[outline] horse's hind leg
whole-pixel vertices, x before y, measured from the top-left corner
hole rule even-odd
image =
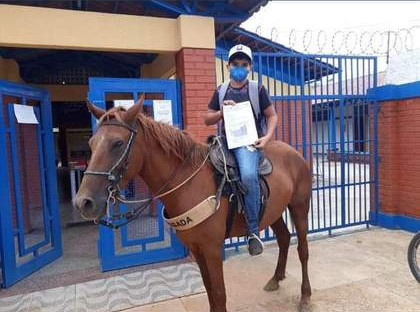
[[[273,291],[279,289],[279,281],[285,279],[285,271],[290,241],[290,233],[282,217],[281,217],[270,226],[275,234],[279,248],[278,260],[275,272],[273,277],[267,283],[264,288],[265,291]]]
[[[291,214],[295,224],[298,241],[298,252],[302,267],[301,304],[305,305],[309,303],[311,294],[311,288],[309,280],[308,271],[308,262],[309,256],[307,240],[308,222],[309,198],[304,200],[298,200],[294,202],[289,205],[289,210]]]

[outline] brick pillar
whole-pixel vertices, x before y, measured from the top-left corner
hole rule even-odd
[[[203,114],[207,111],[209,102],[216,87],[215,53],[213,49],[199,49],[185,48],[176,53],[176,71],[178,79],[180,79],[182,84],[182,95],[183,115],[184,129],[191,134],[193,138],[199,141],[204,142],[209,134],[216,134],[216,126],[206,126],[204,123]]]
[[[389,100],[380,102],[380,110],[378,118],[378,151],[380,161],[378,171],[378,187],[380,208],[380,212],[390,213],[420,218],[420,143],[419,139],[420,133],[420,97],[415,98],[398,100]]]

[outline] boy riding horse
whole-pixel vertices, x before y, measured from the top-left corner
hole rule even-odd
[[[205,125],[214,125],[223,119],[223,105],[234,105],[241,102],[250,101],[252,108],[257,131],[259,137],[253,145],[236,148],[232,150],[238,165],[242,182],[245,186],[247,191],[244,197],[245,207],[245,217],[248,229],[248,239],[247,239],[249,254],[254,255],[262,254],[263,248],[263,244],[258,235],[259,231],[259,226],[260,194],[258,168],[259,164],[260,153],[259,149],[263,149],[267,143],[273,136],[277,122],[277,116],[273,106],[270,101],[269,96],[264,86],[258,84],[257,82],[248,80],[247,77],[252,67],[252,52],[250,48],[244,45],[236,45],[229,50],[228,61],[227,67],[230,74],[230,80],[221,85],[216,89],[212,98],[208,106],[208,111],[205,116]],[[222,124],[222,137],[225,137],[225,130]]]

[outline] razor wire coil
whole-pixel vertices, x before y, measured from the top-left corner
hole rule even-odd
[[[409,28],[403,28],[395,30],[366,30],[359,32],[355,30],[338,30],[332,31],[307,29],[301,30],[291,29],[288,33],[288,40],[287,44],[288,48],[308,53],[354,54],[377,55],[386,55],[410,51],[416,49],[420,49],[420,26],[416,25]],[[279,42],[280,33],[276,27],[271,27],[269,38],[275,42]],[[261,36],[264,30],[261,25],[256,28],[256,33]]]

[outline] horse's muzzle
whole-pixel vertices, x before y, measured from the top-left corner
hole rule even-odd
[[[85,196],[76,196],[75,200],[73,202],[74,207],[80,212],[82,217],[85,219],[90,220],[94,220],[100,217],[100,212],[98,208],[97,210],[97,205],[95,200],[93,198]]]

